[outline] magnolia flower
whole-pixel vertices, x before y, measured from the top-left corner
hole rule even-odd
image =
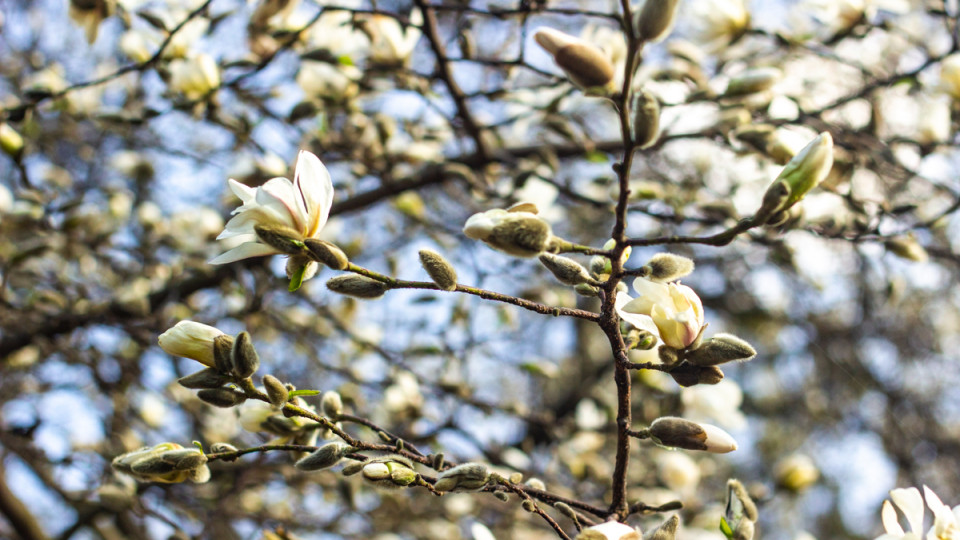
[[[214,367],[215,363],[214,350],[214,340],[225,333],[216,328],[205,324],[187,320],[180,322],[159,336],[158,341],[160,347],[166,352],[172,355],[193,359],[209,367]]]
[[[927,503],[934,515],[934,523],[924,538],[923,533],[924,507],[923,500],[918,489],[914,488],[899,488],[890,491],[890,500],[884,501],[881,513],[881,519],[886,533],[875,540],[922,540],[960,540],[960,505],[952,510],[942,502],[932,490],[924,485],[924,493]],[[896,509],[899,509],[906,519],[909,526],[909,531],[904,531],[898,520]]]
[[[663,343],[672,348],[683,349],[695,341],[704,325],[704,314],[701,300],[691,288],[678,283],[658,283],[645,278],[637,278],[633,285],[639,296],[634,299],[625,294],[619,294],[615,305],[620,317],[637,328],[658,334]]]
[[[940,89],[955,100],[960,100],[960,54],[952,54],[944,59],[941,64],[940,75]]]
[[[695,21],[697,38],[709,51],[717,51],[743,35],[750,26],[751,19],[746,0],[700,0],[693,5],[689,14],[690,20]]]
[[[169,86],[170,90],[181,94],[187,99],[192,101],[202,99],[219,87],[221,82],[219,68],[214,59],[209,54],[199,54],[191,58],[185,59],[177,59],[170,62],[170,79]]]
[[[211,260],[210,264],[223,264],[243,259],[280,253],[276,248],[258,241],[254,229],[256,225],[290,229],[306,238],[316,238],[327,221],[333,200],[333,185],[327,169],[315,155],[306,151],[300,151],[297,162],[294,183],[283,177],[275,177],[256,189],[232,179],[228,180],[230,188],[243,202],[242,206],[233,211],[233,216],[217,239],[241,237],[245,242]]]
[[[788,208],[803,198],[805,194],[820,184],[829,174],[832,168],[834,159],[833,152],[833,140],[829,132],[822,132],[790,160],[778,176],[775,182],[783,180],[790,189],[789,196],[783,208]]]
[[[604,523],[587,528],[577,535],[576,540],[638,540],[642,537],[640,531],[620,522],[614,521],[609,521]]]
[[[418,8],[411,12],[408,26],[404,29],[396,18],[384,15],[374,15],[367,20],[364,27],[370,38],[369,60],[375,64],[385,66],[407,65],[414,49],[422,34],[420,27],[423,23],[422,14]]]

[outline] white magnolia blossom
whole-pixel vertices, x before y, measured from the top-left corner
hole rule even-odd
[[[897,14],[905,14],[911,9],[910,0],[807,0],[804,5],[805,9],[821,22],[829,27],[834,32],[846,31],[863,19],[872,20],[880,10],[886,11]]]
[[[225,334],[220,330],[209,325],[187,320],[180,322],[159,336],[158,341],[160,347],[169,354],[195,360],[209,367],[213,367],[215,363],[214,352],[214,339]]]
[[[221,81],[219,67],[213,57],[207,54],[199,54],[193,57],[185,59],[176,59],[170,62],[169,68],[170,72],[170,78],[169,87],[171,91],[181,94],[188,100],[200,100],[219,87]]]
[[[924,499],[917,488],[899,488],[890,491],[890,500],[884,501],[880,517],[886,533],[875,540],[960,540],[960,505],[952,509],[943,503],[933,491],[924,485],[924,493],[927,504],[933,512],[934,522],[929,531],[923,536],[924,506]],[[905,531],[898,521],[897,508],[903,514],[910,530]]]
[[[292,229],[306,238],[315,238],[327,222],[333,199],[333,185],[328,171],[319,158],[307,151],[300,151],[297,162],[294,182],[282,177],[273,178],[257,188],[247,186],[233,179],[229,180],[230,189],[242,200],[243,205],[233,211],[233,216],[217,239],[238,237],[247,241],[211,260],[211,264],[224,264],[247,258],[277,254],[279,250],[258,241],[253,227],[257,225]]]
[[[333,58],[347,57],[353,59],[367,52],[370,46],[370,40],[366,33],[358,29],[354,23],[353,14],[348,10],[324,12],[317,21],[310,28],[306,40],[306,45],[308,50],[322,49],[328,51]]]
[[[683,349],[695,341],[704,323],[704,314],[701,300],[691,288],[677,283],[658,283],[642,277],[635,280],[633,286],[638,294],[638,298],[632,298],[625,294],[617,294],[616,310],[623,319],[637,328],[649,331],[658,335],[664,344],[677,349]]]
[[[413,51],[422,34],[420,27],[423,23],[423,17],[419,9],[414,9],[411,13],[409,20],[410,24],[406,28],[402,27],[398,20],[392,17],[384,15],[374,15],[367,20],[364,27],[370,37],[369,60],[375,64],[387,66],[408,65]]]
[[[749,28],[751,19],[746,0],[698,0],[691,5],[687,14],[689,20],[693,21],[696,40],[702,44],[706,50],[718,51],[739,37]]]
[[[576,538],[581,539],[591,540],[595,538],[604,538],[607,540],[638,540],[642,537],[640,531],[620,522],[614,521],[610,521],[584,529]]]

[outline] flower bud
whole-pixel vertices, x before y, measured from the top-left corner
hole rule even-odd
[[[187,320],[180,322],[159,336],[158,341],[159,346],[168,354],[193,359],[209,367],[214,367],[214,339],[225,333],[211,326]]]
[[[691,259],[677,255],[666,253],[658,253],[651,258],[646,265],[650,269],[650,273],[648,277],[650,280],[664,283],[674,281],[690,274],[694,270],[695,264]]]
[[[431,279],[435,283],[442,289],[448,291],[452,291],[456,289],[457,283],[457,274],[454,268],[443,256],[436,252],[428,249],[419,250],[419,256],[422,267],[426,270]]]
[[[224,334],[216,337],[213,341],[214,368],[222,374],[232,374],[233,369],[232,364],[231,353],[235,339],[231,336]]]
[[[245,379],[251,376],[258,370],[260,363],[259,357],[254,347],[249,332],[243,331],[236,336],[231,352],[231,357],[234,374],[241,379]]]
[[[263,384],[271,404],[273,407],[278,408],[282,407],[287,401],[289,397],[289,392],[284,384],[274,376],[268,374],[263,376]]]
[[[0,123],[0,149],[11,157],[17,159],[22,155],[24,144],[22,136],[13,128],[6,123]]]
[[[529,478],[524,484],[529,488],[542,491],[546,490],[546,486],[544,482],[538,478]]]
[[[363,478],[381,487],[389,489],[406,486],[414,482],[418,476],[411,462],[402,456],[392,455],[367,461],[363,466],[361,471]]]
[[[552,237],[552,231],[549,224],[537,216],[535,212],[527,211],[525,205],[519,208],[508,210],[496,209],[472,215],[467,221],[463,230],[467,237],[483,241],[493,248],[511,255],[522,257],[535,257],[546,249]]]
[[[351,476],[358,473],[362,471],[366,463],[367,462],[355,462],[347,465],[342,469],[341,473],[345,476]]]
[[[819,470],[811,458],[802,454],[793,454],[780,460],[775,464],[773,472],[778,485],[794,492],[799,492],[814,484],[819,478]]]
[[[625,524],[614,521],[609,521],[604,523],[583,529],[575,538],[575,540],[641,540],[642,537],[639,531]]]
[[[434,486],[437,491],[473,491],[481,489],[486,485],[489,478],[489,473],[487,468],[484,464],[470,462],[462,464],[442,472],[439,476]]]
[[[636,98],[634,105],[634,121],[633,130],[635,144],[641,149],[645,149],[653,145],[657,140],[659,133],[659,127],[660,109],[658,100],[653,94],[644,89],[638,92]]]
[[[219,388],[231,381],[214,368],[207,368],[200,371],[181,378],[177,382],[182,386],[189,389],[210,389]]]
[[[258,239],[263,243],[272,247],[281,253],[292,255],[303,254],[305,247],[302,235],[296,231],[288,227],[278,225],[266,224],[255,224],[253,228]]]
[[[210,453],[212,454],[230,452],[237,452],[238,448],[228,443],[222,442],[215,442],[210,447]]]
[[[349,264],[348,256],[336,245],[326,241],[310,238],[306,238],[304,242],[312,258],[317,261],[335,270],[345,270]]]
[[[339,393],[335,391],[326,391],[321,398],[321,410],[324,416],[336,420],[343,412],[343,405],[341,397]]]
[[[790,186],[784,180],[778,180],[772,184],[766,191],[762,200],[761,206],[755,214],[753,219],[759,226],[768,223],[775,214],[783,209],[787,202],[790,196]]]
[[[676,417],[661,417],[654,421],[649,428],[650,433],[657,442],[665,446],[682,448],[690,450],[700,450],[715,453],[727,453],[737,449],[737,444],[731,436],[721,429],[715,426],[707,424],[701,424]]]
[[[333,442],[325,445],[313,452],[302,458],[295,463],[296,468],[303,471],[313,471],[325,469],[336,465],[343,457],[347,453],[354,449],[350,446],[337,442]]]
[[[332,278],[326,282],[327,288],[334,292],[364,299],[373,299],[381,297],[389,289],[388,285],[380,281],[365,276],[353,274],[347,274]]]
[[[648,533],[649,535],[645,540],[675,540],[680,521],[679,516],[675,514],[661,524],[658,528],[653,531]]]
[[[614,80],[614,67],[610,61],[599,48],[588,42],[581,39],[551,28],[541,28],[533,35],[536,42],[553,56],[555,62],[575,85],[584,90],[589,91],[597,88],[602,94],[613,90]]]
[[[780,70],[770,67],[764,68],[756,68],[747,70],[731,79],[728,84],[725,94],[727,96],[738,96],[760,92],[770,88],[779,81],[782,76]]]
[[[929,258],[926,251],[916,240],[911,234],[890,239],[885,242],[886,249],[895,255],[906,260],[918,262],[926,262]]]
[[[574,285],[574,289],[576,293],[582,296],[591,297],[595,297],[599,296],[599,288],[589,284],[585,283]]]
[[[643,6],[637,15],[636,24],[637,35],[641,39],[648,42],[658,42],[663,40],[671,31],[675,22],[678,0],[646,0]]]
[[[574,286],[585,283],[589,284],[595,282],[586,269],[574,260],[561,256],[549,253],[544,253],[539,256],[539,261],[562,283],[567,285]]]
[[[752,359],[757,353],[750,344],[736,336],[729,334],[718,334],[695,350],[689,352],[685,355],[685,359],[692,364],[702,367],[714,366],[728,362],[740,360],[745,361]]]
[[[805,194],[818,185],[828,176],[833,164],[833,141],[829,132],[822,132],[787,163],[775,181],[784,180],[790,189],[790,194],[784,208],[788,208],[803,198]]]
[[[756,506],[741,482],[735,479],[729,479],[727,486],[727,500],[724,517],[725,523],[732,533],[732,538],[736,540],[752,540],[755,531],[754,522],[759,518]]]
[[[198,391],[197,397],[203,401],[211,405],[222,408],[229,408],[239,404],[247,399],[243,393],[227,388],[218,388],[216,389],[203,389]]]

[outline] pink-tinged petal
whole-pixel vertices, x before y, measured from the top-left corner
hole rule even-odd
[[[221,239],[228,238],[240,235],[255,235],[254,226],[258,224],[271,224],[284,226],[296,229],[296,224],[293,220],[291,215],[284,210],[279,210],[270,206],[261,205],[245,210],[231,218],[227,223],[223,231],[218,235],[217,239]]]
[[[896,511],[889,500],[885,500],[882,507],[881,516],[881,520],[885,530],[890,535],[900,539],[904,533],[903,528],[899,525]]]
[[[256,242],[247,242],[220,255],[209,261],[209,264],[225,264],[249,258],[276,254],[280,253],[270,246]]]
[[[256,196],[256,201],[259,205],[273,209],[279,214],[287,214],[291,217],[285,222],[293,224],[292,228],[302,233],[306,230],[307,215],[301,211],[298,201],[300,197],[299,193],[292,183],[286,178],[277,177],[270,180],[258,188]]]
[[[699,297],[690,287],[683,285],[682,286],[678,281],[674,286],[679,293],[688,301],[693,310],[696,320],[701,323],[701,327],[704,319],[704,313],[701,299]]]
[[[334,191],[330,174],[319,158],[308,151],[300,151],[295,172],[295,187],[301,196],[297,200],[307,220],[304,234],[309,237],[313,237],[322,229],[326,222],[333,202]]]
[[[890,491],[890,497],[893,502],[905,516],[912,532],[922,532],[923,527],[924,507],[923,499],[918,489],[912,487],[896,489]]]

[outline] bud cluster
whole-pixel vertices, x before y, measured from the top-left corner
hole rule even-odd
[[[171,483],[178,483],[187,480],[197,483],[203,483],[208,481],[210,477],[210,472],[207,466],[207,458],[199,448],[185,448],[175,443],[162,443],[151,447],[144,447],[134,451],[123,454],[114,458],[111,464],[114,470],[128,475],[139,481],[146,482]]]
[[[366,480],[381,488],[392,489],[407,487],[418,480],[419,474],[414,470],[413,465],[407,458],[397,455],[388,455],[363,462],[360,471],[362,477]],[[347,474],[346,468],[343,473]]]

